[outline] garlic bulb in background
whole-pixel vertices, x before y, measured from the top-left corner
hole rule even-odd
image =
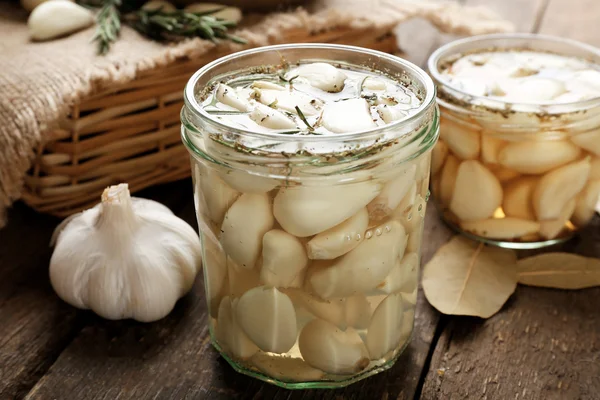
[[[192,227],[176,216],[164,205],[147,199],[131,198],[127,183],[105,188],[101,203],[90,209],[70,217],[57,227],[52,242],[56,237],[56,244],[50,263],[50,280],[55,291],[64,301],[78,308],[89,309],[107,319],[118,319],[130,318],[147,323],[162,318],[172,310],[177,300],[190,290],[201,264],[201,247],[199,237]]]

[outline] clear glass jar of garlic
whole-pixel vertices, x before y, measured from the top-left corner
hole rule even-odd
[[[284,387],[340,387],[389,368],[407,345],[413,329],[422,230],[428,191],[430,155],[438,134],[438,117],[433,82],[423,70],[401,59],[383,53],[349,46],[309,44],[264,47],[230,55],[203,67],[190,80],[185,91],[185,106],[182,112],[182,138],[191,155],[198,222],[203,246],[204,274],[213,343],[235,370]]]
[[[598,49],[570,40],[532,34],[504,35],[474,37],[454,42],[440,48],[430,57],[428,68],[437,86],[441,116],[440,139],[433,152],[431,172],[433,198],[449,224],[469,237],[504,247],[521,249],[545,247],[565,240],[589,222],[594,214],[594,206],[600,193],[600,56]]]

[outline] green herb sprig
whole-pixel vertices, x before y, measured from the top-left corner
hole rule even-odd
[[[298,115],[302,121],[307,127],[309,131],[313,132],[314,131],[314,127],[309,123],[301,110],[298,106],[295,106],[295,109]]]

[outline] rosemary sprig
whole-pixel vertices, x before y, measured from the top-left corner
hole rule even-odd
[[[121,0],[104,0],[102,3],[101,8],[96,17],[96,31],[92,39],[94,41],[98,43],[98,53],[103,55],[107,53],[112,43],[116,41],[119,35],[121,28],[121,24],[119,7],[121,6]]]
[[[297,106],[295,106],[295,109],[298,115],[302,121],[307,127],[309,131],[313,132],[314,131],[314,127],[310,125],[300,108]]]

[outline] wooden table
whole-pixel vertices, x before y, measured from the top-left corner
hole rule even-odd
[[[235,373],[210,345],[201,276],[190,294],[180,301],[173,312],[163,320],[150,324],[105,321],[90,312],[79,311],[62,302],[53,292],[48,281],[49,239],[58,219],[35,213],[20,203],[11,210],[9,225],[0,231],[0,399],[24,398],[35,399],[369,399],[600,399],[600,288],[572,292],[520,287],[499,314],[489,319],[442,316],[428,305],[421,292],[417,308],[416,332],[412,343],[391,370],[342,389],[333,391],[287,391]],[[600,3],[596,0],[464,0],[467,5],[487,5],[515,23],[519,31],[540,32],[578,39],[600,47]],[[430,51],[452,38],[438,34],[424,21],[411,21],[400,28],[400,44],[411,60],[422,65]],[[191,181],[186,180],[145,191],[139,195],[161,201],[195,227]],[[452,235],[430,206],[427,217],[423,259],[427,262],[438,247]],[[600,257],[600,218],[596,217],[593,225],[565,247],[589,256]]]

